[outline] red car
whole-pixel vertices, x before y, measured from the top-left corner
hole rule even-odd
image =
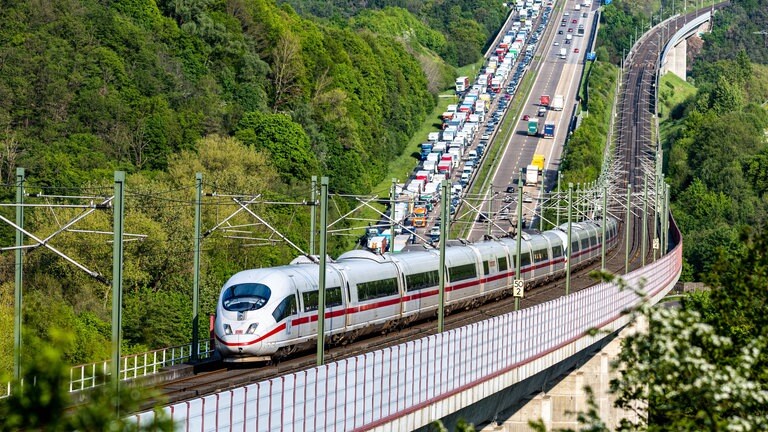
[[[579,53],[579,48],[574,48],[573,52],[575,53]]]
[[[573,32],[573,28],[568,28],[568,32],[571,33]]]
[[[574,24],[575,24],[579,21],[577,19],[573,19],[572,22]]]
[[[522,120],[524,121],[528,121],[530,117],[528,116],[530,115],[525,114],[527,115],[523,115]]]

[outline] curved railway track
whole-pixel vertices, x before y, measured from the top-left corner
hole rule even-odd
[[[635,193],[642,190],[644,177],[643,167],[656,152],[656,143],[651,126],[654,112],[653,99],[657,65],[661,47],[656,32],[662,31],[662,27],[658,26],[640,40],[629,60],[622,82],[622,89],[619,93],[618,110],[617,155],[622,162],[623,173],[618,182],[619,190],[625,190],[629,184]],[[164,403],[174,403],[277,377],[283,374],[314,367],[316,359],[314,353],[303,353],[275,364],[242,366],[241,364],[227,367],[220,363],[212,362],[200,368],[206,370],[189,377],[164,383],[157,388]],[[332,362],[437,333],[435,321],[425,321],[385,334],[369,337],[344,346],[326,349],[326,362]],[[455,328],[514,311],[514,298],[507,297],[496,301],[492,301],[469,310],[455,311],[446,317],[446,329]],[[527,291],[525,298],[520,301],[520,308],[530,307],[564,295],[565,280],[560,279]],[[642,262],[641,255],[642,216],[639,211],[633,211],[632,231],[630,249],[630,271],[640,267]],[[624,231],[621,227],[620,243],[606,255],[606,269],[613,273],[624,274],[625,256]],[[589,274],[601,267],[598,261],[572,272],[571,288],[574,292],[594,285],[597,281]],[[671,35],[684,24],[685,18],[681,17],[666,23],[663,30],[667,35]],[[160,401],[147,401],[147,406]],[[691,13],[687,18],[695,17],[697,13]],[[648,218],[650,226],[655,218]]]

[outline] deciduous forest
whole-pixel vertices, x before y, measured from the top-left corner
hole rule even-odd
[[[290,5],[267,0],[127,0],[108,2],[93,0],[58,0],[42,2],[6,2],[0,10],[0,141],[0,192],[3,202],[14,202],[16,167],[25,167],[27,204],[102,205],[67,230],[63,225],[87,211],[83,208],[25,209],[25,229],[41,238],[57,233],[48,243],[89,270],[95,278],[43,246],[24,251],[24,352],[43,345],[51,327],[76,334],[64,358],[73,364],[109,358],[110,302],[112,212],[106,197],[113,195],[113,171],[127,171],[124,324],[124,353],[186,343],[190,337],[195,172],[203,173],[203,231],[201,275],[201,313],[212,313],[220,285],[233,273],[244,268],[287,263],[299,253],[266,227],[274,226],[301,250],[308,250],[309,207],[311,175],[330,177],[329,191],[338,194],[365,194],[385,177],[388,161],[400,153],[435,104],[436,93],[452,80],[459,50],[479,54],[505,12],[498,4],[478,23],[462,1],[454,2],[462,14],[443,16],[437,31],[405,9],[354,10],[356,16],[323,18],[297,14]],[[0,364],[7,373],[12,363],[14,253],[0,253]],[[478,30],[468,39],[446,38],[452,26],[463,26],[463,21]],[[332,254],[349,248],[355,240],[351,235],[330,237]],[[332,215],[344,214],[355,204],[353,199],[338,199],[330,206]],[[7,224],[1,224],[2,245],[14,245],[15,230]],[[233,200],[254,200],[252,216]],[[13,207],[0,208],[2,216],[15,220]],[[215,226],[239,208],[240,212],[224,226]]]

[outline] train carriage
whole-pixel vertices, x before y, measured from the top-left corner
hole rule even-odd
[[[403,315],[406,320],[417,319],[433,313],[437,308],[438,301],[439,275],[438,269],[439,263],[439,256],[435,250],[428,251],[416,251],[404,252],[393,256],[393,260],[397,262],[402,271],[405,285],[405,293],[403,299]]]
[[[319,268],[315,257],[299,257],[289,265],[257,270],[246,270],[233,275],[223,286],[219,299],[214,327],[216,348],[220,355],[228,361],[264,360],[281,356],[314,344],[317,330]],[[437,308],[439,284],[439,254],[436,250],[414,251],[393,255],[357,250],[344,253],[335,261],[329,259],[326,276],[326,334],[335,343],[354,339],[362,334],[392,327],[434,314]],[[517,240],[512,237],[469,244],[447,246],[445,261],[446,287],[445,309],[468,308],[496,297],[509,290],[514,279],[517,260]],[[544,233],[522,233],[520,261],[522,279],[536,283],[547,280],[564,271],[566,259],[576,266],[601,255],[601,224],[606,223],[608,246],[614,246],[618,240],[618,222],[612,218],[604,221],[573,222],[571,244],[567,245],[567,223]]]
[[[356,250],[343,253],[336,261],[336,265],[343,269],[349,284],[350,303],[355,305],[348,309],[349,316],[349,329],[365,332],[373,330],[366,327],[375,327],[392,320],[397,320],[401,318],[402,310],[401,299],[403,290],[396,263],[387,255],[378,255],[367,251]]]
[[[486,295],[491,294],[501,293],[511,285],[510,277],[513,270],[509,264],[509,251],[507,245],[501,241],[495,240],[474,244],[473,247],[477,252],[482,267],[481,282],[482,280],[481,292]]]
[[[478,297],[481,293],[481,289],[479,281],[478,256],[474,247],[470,245],[469,247],[457,247],[455,246],[446,248],[445,257],[445,261],[447,276],[445,299],[446,304],[451,306],[452,309],[469,305],[472,299]]]

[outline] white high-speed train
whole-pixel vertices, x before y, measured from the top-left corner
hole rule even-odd
[[[277,267],[242,271],[231,277],[223,286],[217,306],[214,328],[216,348],[224,360],[232,362],[270,360],[316,345],[319,265],[306,257],[298,257],[291,264]],[[439,252],[435,250],[412,251],[381,255],[360,249],[342,254],[336,261],[327,262],[326,281],[326,314],[325,335],[334,343],[342,343],[367,333],[409,323],[417,319],[435,315],[438,305],[438,283]],[[445,305],[447,311],[475,306],[489,299],[501,297],[510,292],[515,275],[516,238],[502,238],[470,244],[452,245],[446,248],[445,268],[446,272]],[[565,261],[570,258],[572,268],[601,255],[601,226],[603,220],[573,223],[571,247],[567,247],[566,226],[535,234],[523,234],[521,253],[521,275],[528,287],[562,275],[565,271]],[[607,248],[613,247],[618,239],[618,223],[610,217],[606,222]]]

